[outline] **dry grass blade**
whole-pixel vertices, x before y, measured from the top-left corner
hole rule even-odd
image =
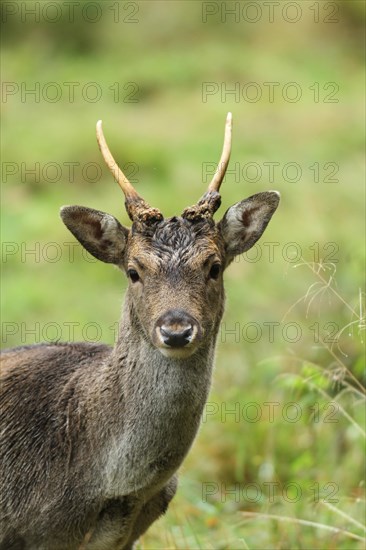
[[[280,516],[272,514],[259,513],[253,512],[240,512],[244,517],[251,518],[266,520],[270,520],[271,519],[280,522],[290,523],[303,525],[308,526],[315,528],[324,530],[363,542],[366,542],[366,538],[346,530],[339,528],[320,523],[302,519],[289,517],[290,516]]]
[[[324,500],[320,500],[319,503],[325,506],[332,511],[356,526],[357,527],[365,532],[366,532],[366,526],[362,524],[353,518],[351,516],[340,510],[336,507],[329,503]]]

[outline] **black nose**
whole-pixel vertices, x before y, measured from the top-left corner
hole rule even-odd
[[[163,325],[160,328],[161,335],[165,344],[171,347],[183,347],[190,342],[193,331],[193,327],[194,326],[190,325],[179,330],[173,330],[171,327]]]
[[[195,339],[200,334],[199,326],[196,320],[189,314],[183,310],[177,309],[172,309],[164,313],[157,321],[157,329],[160,334],[161,341],[167,346],[175,348],[184,347]]]

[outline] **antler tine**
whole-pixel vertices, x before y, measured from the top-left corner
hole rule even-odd
[[[118,166],[111,153],[105,139],[102,128],[102,122],[100,119],[97,123],[96,128],[97,139],[99,147],[106,164],[125,195],[125,204],[127,212],[131,220],[135,222],[140,222],[144,224],[153,224],[163,219],[161,212],[157,209],[151,208],[141,196],[137,192]]]
[[[226,119],[224,141],[223,150],[217,170],[205,193],[198,202],[194,205],[185,209],[182,214],[182,217],[189,220],[203,220],[201,219],[211,220],[214,214],[220,206],[221,200],[219,190],[229,162],[231,150],[232,118],[232,114],[229,112]]]
[[[208,188],[208,192],[219,191],[221,184],[226,172],[230,157],[231,151],[232,124],[232,114],[233,113],[229,112],[226,119],[224,141],[223,149],[221,157],[219,163],[218,168]]]
[[[97,139],[100,150],[105,161],[107,166],[113,175],[118,184],[122,190],[127,200],[140,198],[137,192],[118,166],[111,153],[105,139],[102,127],[102,120],[97,121],[96,129]]]

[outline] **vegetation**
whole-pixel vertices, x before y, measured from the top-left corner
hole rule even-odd
[[[233,111],[234,129],[231,169],[222,186],[223,205],[216,217],[236,201],[262,190],[277,189],[283,194],[281,204],[259,245],[231,265],[226,274],[227,308],[219,340],[213,386],[199,435],[181,471],[179,491],[167,514],[141,539],[140,548],[205,549],[362,549],[365,543],[364,446],[365,376],[364,372],[365,298],[363,286],[364,246],[364,173],[363,2],[297,2],[298,12],[286,2],[274,8],[272,23],[266,3],[242,2],[125,2],[77,3],[71,16],[65,2],[59,2],[60,13],[47,1],[35,3],[16,3],[2,2],[3,34],[2,259],[2,348],[54,339],[113,341],[126,281],[119,272],[84,255],[57,216],[61,204],[82,204],[109,212],[127,224],[121,193],[103,166],[95,140],[95,122],[102,117],[109,146],[144,197],[168,216],[177,214],[200,197],[220,156],[226,112]],[[232,16],[224,11],[230,5],[241,9]],[[25,7],[39,10],[39,17],[24,12]]]

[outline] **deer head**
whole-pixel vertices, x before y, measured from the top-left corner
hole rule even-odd
[[[233,205],[218,223],[213,220],[213,215],[219,207],[221,201],[219,191],[230,158],[232,118],[229,112],[226,122],[223,152],[216,172],[206,192],[196,204],[185,209],[180,217],[164,218],[160,211],[150,207],[136,191],[117,165],[107,145],[103,134],[101,120],[97,124],[97,138],[100,149],[106,163],[125,195],[125,206],[133,225],[128,229],[110,214],[80,206],[66,206],[61,209],[62,220],[73,234],[88,251],[99,260],[117,265],[130,279],[127,294],[131,317],[148,343],[168,357],[183,358],[190,356],[215,338],[222,315],[224,303],[223,272],[236,255],[243,253],[253,246],[263,233],[279,203],[279,193],[275,191],[258,193]]]

